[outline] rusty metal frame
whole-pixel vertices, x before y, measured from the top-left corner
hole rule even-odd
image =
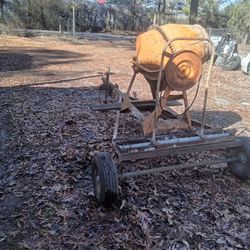
[[[200,38],[180,37],[175,37],[177,38],[170,39],[167,43],[162,52],[161,60],[160,64],[160,68],[157,81],[156,98],[155,106],[155,110],[158,108],[160,100],[159,94],[160,90],[160,86],[162,77],[164,59],[166,57],[173,55],[167,52],[167,48],[170,47],[173,42],[182,40],[183,41],[191,41],[202,42],[206,42],[210,43],[212,50],[212,51],[208,73],[206,81],[204,98],[203,109],[202,120],[201,129],[201,133],[199,134],[203,135],[204,134],[205,122],[205,118],[207,103],[208,94],[209,82],[215,53],[215,48],[213,43],[210,39],[206,38]],[[152,140],[154,141],[156,140],[157,126],[157,119],[156,114],[155,112],[154,121],[154,125],[153,129]]]
[[[208,151],[212,151],[231,148],[236,148],[241,146],[241,141],[237,138],[227,133],[220,133],[222,134],[207,135],[202,138],[198,136],[182,138],[173,139],[157,140],[158,144],[153,143],[150,138],[133,139],[122,140],[118,139],[113,141],[113,149],[117,156],[120,162],[127,161],[133,161],[158,157],[180,154],[197,152]]]
[[[229,157],[231,158],[226,158],[215,160],[206,161],[200,162],[191,163],[175,165],[169,166],[161,167],[150,169],[141,170],[132,172],[128,172],[122,173],[118,175],[118,178],[122,179],[125,178],[129,178],[144,175],[164,172],[176,170],[188,169],[202,166],[207,165],[211,165],[223,163],[227,163],[236,161],[240,160],[236,157]],[[218,168],[226,168],[226,166],[222,166]]]
[[[162,157],[166,157],[170,155],[175,155],[189,153],[230,149],[240,148],[243,145],[240,139],[225,132],[218,134],[203,135],[203,137],[197,136],[192,137],[168,139],[163,136],[157,136],[158,144],[153,143],[150,137],[134,138],[126,138],[114,139],[113,144],[113,150],[118,157],[119,162],[135,161]],[[233,162],[242,160],[237,157],[226,157],[198,162],[181,164],[161,167],[157,167],[141,170],[125,172],[120,171],[119,178],[128,178],[143,175],[163,172],[175,170],[188,169],[208,165]],[[222,165],[223,169],[228,165]]]
[[[178,40],[192,40],[198,42],[209,42],[212,48],[212,56],[211,54],[209,69],[206,81],[203,107],[202,120],[200,131],[201,132],[195,131],[196,136],[175,138],[169,138],[168,135],[157,135],[156,133],[157,117],[155,117],[153,134],[151,137],[131,138],[118,138],[119,123],[122,103],[122,99],[127,98],[128,104],[129,104],[128,109],[135,115],[141,114],[138,119],[142,119],[143,114],[138,109],[137,102],[130,99],[129,94],[133,84],[135,77],[138,72],[134,71],[127,93],[122,93],[119,89],[114,88],[115,93],[119,99],[117,107],[106,108],[106,110],[117,110],[112,143],[114,154],[118,156],[119,162],[134,161],[159,157],[188,153],[208,151],[223,150],[233,148],[238,148],[242,146],[241,140],[224,131],[215,134],[207,130],[205,131],[205,118],[207,103],[210,76],[214,57],[215,49],[213,44],[208,38],[194,38],[180,37],[169,40],[162,53],[160,68],[158,72],[156,95],[156,100],[152,100],[156,110],[159,105],[160,97],[160,85],[162,76],[164,57],[172,54],[167,53],[167,48],[174,42]],[[182,164],[163,167],[159,167],[131,172],[123,172],[118,175],[119,178],[126,178],[159,172],[168,171],[179,169],[185,169],[197,167],[204,165],[208,165],[222,163],[226,163],[235,161],[239,161],[238,157],[222,158],[199,162]],[[109,73],[107,73],[105,81],[113,87],[114,87],[109,78]]]

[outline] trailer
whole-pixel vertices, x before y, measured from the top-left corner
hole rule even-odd
[[[121,92],[117,86],[110,81],[110,71],[105,72],[102,78],[103,82],[100,88],[105,94],[105,104],[98,104],[92,105],[92,110],[106,111],[111,110],[116,110],[116,116],[112,144],[112,154],[105,152],[98,152],[94,154],[92,161],[92,177],[95,197],[99,203],[105,206],[110,206],[116,203],[119,197],[119,182],[121,179],[169,171],[202,167],[222,163],[227,163],[233,174],[242,179],[250,179],[250,140],[246,137],[238,137],[231,131],[219,130],[214,130],[206,125],[206,115],[210,76],[214,59],[215,49],[213,44],[208,37],[177,37],[169,38],[160,26],[155,29],[161,36],[165,37],[165,44],[162,49],[159,67],[153,69],[147,67],[134,58],[132,61],[133,74],[126,93]],[[168,166],[158,167],[132,171],[125,171],[122,162],[128,162],[133,163],[140,160],[163,157],[173,156],[177,157],[182,154],[209,151],[219,151],[223,152],[223,156],[213,160],[209,159],[197,162]],[[210,62],[205,87],[201,122],[193,120],[190,113],[190,109],[195,99],[189,104],[186,90],[197,84],[197,94],[199,90],[199,82],[202,76],[201,69],[202,61],[196,53],[191,49],[194,44],[204,44],[210,48]],[[122,112],[130,112],[143,126],[144,136],[136,138],[125,138],[119,137],[119,130]],[[150,84],[153,100],[136,100],[130,96],[132,87],[138,74],[142,74]],[[170,107],[183,105],[184,112],[180,114],[173,111]],[[108,95],[116,94],[118,102],[114,103],[108,103]],[[180,49],[173,49],[177,42],[188,45],[184,48]],[[169,131],[174,130],[179,132],[177,137],[170,136]],[[185,76],[191,72],[194,72],[191,79]],[[179,91],[179,94],[172,94],[172,90]],[[151,112],[149,115],[145,116],[145,112]],[[117,164],[115,164],[114,158],[116,159]],[[182,99],[182,103],[178,102]]]

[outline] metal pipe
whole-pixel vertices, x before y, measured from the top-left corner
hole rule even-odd
[[[236,157],[232,157],[230,158],[226,158],[218,160],[208,161],[199,162],[195,163],[182,164],[178,165],[168,166],[157,168],[142,170],[131,172],[124,173],[118,176],[120,178],[126,178],[135,177],[141,175],[145,175],[154,173],[158,173],[163,172],[175,170],[187,169],[197,167],[204,165],[209,165],[222,163],[226,163],[236,161],[239,159]],[[225,167],[220,167],[223,168],[227,168]]]
[[[114,129],[112,141],[113,141],[117,138],[119,126],[120,115],[120,111],[119,109],[116,113],[116,117]],[[122,100],[122,96],[119,96],[118,103],[121,103]]]
[[[159,105],[160,99],[159,93],[160,91],[160,87],[162,75],[163,67],[164,57],[164,53],[162,53],[160,66],[160,70],[158,76],[157,84],[156,95],[155,109],[154,118],[154,124],[153,129],[152,140],[154,143],[156,139],[157,127],[157,110]]]
[[[209,66],[207,78],[205,88],[204,100],[203,109],[202,121],[201,128],[201,135],[205,134],[204,133],[204,130],[206,114],[207,101],[208,97],[209,81],[212,69],[212,66],[214,61],[215,49],[214,45],[212,45],[212,55],[210,60],[210,64]]]
[[[227,137],[231,135],[228,133],[224,133],[222,134],[218,134],[206,135],[201,138],[202,137],[198,136],[182,138],[169,139],[159,140],[156,141],[156,145],[162,145],[177,144],[184,143],[197,142],[204,141],[207,139],[213,139]],[[146,142],[144,143],[140,143],[124,145],[119,145],[119,147],[121,150],[138,149],[150,147],[155,146],[150,142]]]

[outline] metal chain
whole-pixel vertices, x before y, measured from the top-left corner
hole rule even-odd
[[[159,26],[157,25],[152,26],[154,27],[154,29],[158,31],[162,36],[166,42],[167,44],[169,40],[170,40],[168,36],[164,30]],[[175,52],[175,49],[171,43],[170,42],[169,47],[172,54],[176,53]]]

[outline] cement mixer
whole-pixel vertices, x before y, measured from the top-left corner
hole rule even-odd
[[[206,110],[209,86],[209,79],[213,63],[215,49],[206,32],[200,25],[194,25],[167,24],[163,26],[153,26],[146,32],[138,36],[136,42],[136,55],[132,60],[133,74],[126,93],[121,92],[110,80],[110,71],[104,73],[102,78],[103,82],[102,87],[106,86],[108,93],[115,93],[119,102],[110,101],[112,103],[91,105],[92,110],[104,111],[117,110],[112,141],[113,154],[106,152],[95,152],[92,159],[92,177],[95,196],[98,202],[106,207],[116,203],[119,199],[119,179],[127,178],[161,172],[206,166],[211,164],[228,163],[232,172],[241,179],[250,179],[250,140],[244,137],[236,137],[231,131],[221,130],[215,130],[205,125]],[[175,155],[176,159],[181,154],[191,154],[189,153],[218,150],[223,151],[225,156],[218,155],[218,157],[205,159],[194,162],[186,162],[182,164],[163,166],[129,171],[120,163],[127,162],[132,162],[153,158],[166,157]],[[120,117],[122,112],[135,117],[143,124],[144,136],[127,138],[119,137]],[[199,83],[202,77],[202,65],[210,59],[205,85],[202,121],[195,121],[191,119],[190,109],[199,91]],[[142,74],[150,85],[153,100],[139,100],[129,96],[137,74]],[[196,95],[189,105],[187,90],[196,86]],[[171,106],[184,106],[184,111],[180,114],[175,112]],[[105,95],[105,103],[108,101]],[[115,165],[119,164],[119,170]]]
[[[155,96],[159,69],[160,69],[161,63],[162,52],[167,42],[174,38],[185,37],[193,40],[177,40],[166,48],[167,55],[164,59],[162,66],[165,71],[162,77],[161,82],[160,91],[164,90],[168,84],[171,89],[181,91],[186,90],[194,86],[201,77],[202,69],[202,64],[210,58],[211,52],[211,48],[210,43],[198,42],[194,39],[199,38],[203,38],[208,39],[208,35],[205,30],[205,29],[198,25],[167,24],[163,26],[153,26],[152,29],[138,36],[136,43],[136,56],[133,60],[133,63],[139,67],[141,72],[149,83],[150,84],[153,96]]]
[[[191,127],[191,117],[188,111],[190,107],[188,104],[188,100],[186,91],[198,83],[202,75],[202,64],[210,58],[212,51],[212,46],[205,29],[198,25],[167,24],[163,26],[154,26],[148,31],[138,36],[136,40],[136,56],[132,59],[134,74],[128,88],[127,95],[122,105],[122,109],[125,110],[129,107],[129,95],[136,76],[139,73],[143,74],[150,86],[153,98],[156,99],[156,108],[154,112],[144,120],[143,125],[144,134],[147,135],[155,132],[156,121],[161,114],[169,99],[183,99],[185,108],[183,113],[185,122],[183,120],[169,121],[165,122],[163,127],[167,129],[178,128],[176,129]],[[172,91],[179,91],[182,93],[177,96],[171,94]],[[163,93],[161,98],[161,92]]]

